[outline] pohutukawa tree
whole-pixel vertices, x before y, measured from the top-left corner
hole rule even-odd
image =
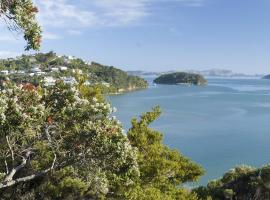
[[[0,0],[0,18],[2,18],[6,23],[10,31],[22,32],[24,36],[24,38],[27,42],[25,49],[28,50],[32,49],[37,50],[40,48],[41,40],[41,28],[38,24],[36,20],[36,15],[38,12],[38,8],[34,6],[32,0]]]
[[[4,199],[24,199],[23,195],[32,195],[32,199],[42,199],[46,198],[59,199],[71,198],[73,199],[85,197],[98,199],[104,197],[110,197],[117,198],[123,194],[125,190],[133,185],[133,181],[139,174],[136,159],[136,152],[131,146],[120,125],[115,119],[110,117],[112,110],[109,104],[104,101],[93,88],[83,86],[71,87],[58,82],[55,87],[46,89],[38,88],[31,85],[18,86],[11,84],[5,85],[5,89],[0,92],[0,196]]]

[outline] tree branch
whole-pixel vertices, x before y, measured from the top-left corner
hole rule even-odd
[[[14,160],[15,162],[14,153],[10,143],[9,138],[10,137],[6,136],[6,141],[8,146],[11,153],[12,161],[13,167],[14,165]]]
[[[4,180],[4,182],[7,182],[12,180],[15,174],[23,168],[27,163],[27,161],[31,153],[29,150],[26,154],[26,157],[23,157],[23,160],[21,164],[11,170],[9,174],[8,173]]]
[[[9,174],[9,170],[8,165],[6,160],[3,162],[5,162],[6,170],[6,174]]]
[[[51,166],[48,168],[40,172],[24,177],[15,179],[16,180],[6,180],[6,179],[2,182],[0,182],[0,189],[6,188],[22,182],[25,182],[30,181],[34,179],[42,176],[46,174],[54,168],[56,162],[57,156],[56,158],[56,154],[54,154],[54,159]],[[15,168],[15,171],[17,168],[17,171],[15,173],[23,167],[23,162],[22,164]]]
[[[4,180],[5,181],[0,182],[0,189],[4,188],[9,187],[22,182],[26,182],[32,180],[36,178],[44,175],[55,168],[55,165],[57,160],[57,156],[53,147],[52,141],[51,137],[49,133],[49,128],[48,125],[45,129],[45,133],[49,144],[52,150],[54,157],[54,158],[50,167],[37,173],[27,176],[15,179],[15,181],[13,178],[15,174],[23,168],[24,168],[28,161],[31,154],[32,153],[30,149],[27,149],[25,156],[22,156],[22,163],[16,167],[11,170],[7,175]],[[8,136],[6,138],[12,157],[13,163],[14,161],[14,153],[10,144],[10,142]],[[7,165],[6,163],[7,171],[8,169]]]

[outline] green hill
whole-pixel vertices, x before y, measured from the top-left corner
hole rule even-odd
[[[184,84],[201,85],[206,85],[207,83],[207,81],[202,75],[189,73],[183,72],[178,72],[174,73],[166,74],[160,76],[154,80],[154,83],[159,84]]]
[[[19,83],[32,83],[36,85],[43,83],[46,78],[58,80],[58,79],[67,80],[66,82],[70,82],[79,74],[85,77],[87,83],[93,85],[100,85],[105,93],[115,93],[139,89],[147,88],[149,84],[145,80],[139,77],[129,75],[125,72],[112,66],[106,66],[95,62],[89,63],[81,59],[70,56],[59,56],[52,52],[47,53],[40,53],[32,55],[24,55],[15,58],[5,59],[0,60],[1,79],[5,79],[8,78],[13,81]]]

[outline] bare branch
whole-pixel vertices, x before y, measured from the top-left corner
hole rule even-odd
[[[26,157],[23,157],[23,160],[21,164],[11,170],[9,174],[8,173],[4,180],[4,182],[7,182],[12,180],[15,174],[23,168],[27,163],[27,161],[30,156],[31,152],[29,150],[26,154]]]
[[[14,152],[10,143],[9,138],[10,137],[6,136],[6,141],[10,151],[12,159],[12,163],[14,167],[15,158],[14,157]]]
[[[29,157],[31,153],[30,151],[28,155],[28,158],[23,159],[23,161],[20,165],[13,169],[10,173],[5,179],[3,182],[0,182],[0,189],[12,186],[19,183],[24,182],[30,181],[34,179],[42,176],[46,174],[50,171],[54,169],[57,158],[56,154],[54,152],[54,158],[52,163],[50,167],[40,172],[24,177],[15,179],[15,180],[12,179],[17,172],[25,166]]]
[[[30,181],[34,179],[42,176],[49,172],[52,169],[50,168],[47,169],[42,171],[38,173],[34,174],[21,178],[20,178],[13,180],[8,181],[4,181],[1,183],[0,184],[0,189],[12,186],[19,183],[24,182]]]
[[[5,162],[6,170],[6,174],[9,174],[9,170],[8,165],[6,160],[3,162]]]

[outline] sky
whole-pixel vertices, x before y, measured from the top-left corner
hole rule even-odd
[[[72,55],[90,61],[95,61],[107,65],[111,65],[126,70],[161,71],[190,69],[201,70],[217,68],[252,74],[256,73],[265,74],[270,73],[270,0],[33,0],[39,9],[38,20],[43,28],[43,39],[41,52],[55,51],[58,55]],[[8,31],[3,21],[0,21],[0,57],[5,58],[22,54],[26,43],[22,39],[22,35]]]

